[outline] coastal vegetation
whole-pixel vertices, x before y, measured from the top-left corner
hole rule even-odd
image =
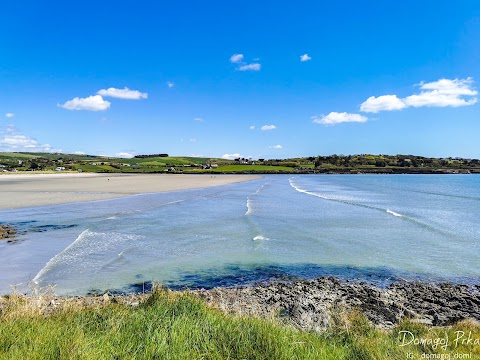
[[[310,359],[393,359],[420,358],[424,354],[450,354],[451,358],[456,354],[467,354],[471,359],[480,357],[480,347],[465,341],[454,341],[464,334],[463,340],[480,338],[480,326],[471,322],[462,322],[452,326],[435,328],[405,320],[390,330],[381,330],[373,326],[358,312],[340,314],[331,327],[323,332],[305,331],[284,323],[278,318],[268,319],[224,313],[191,294],[160,289],[155,289],[151,294],[145,295],[89,298],[56,298],[47,296],[31,297],[13,295],[0,298],[0,359],[45,359],[54,358],[77,359]]]
[[[373,155],[369,154],[349,155],[337,155],[282,159],[263,159],[239,158],[231,160],[219,158],[173,156],[166,154],[138,155],[133,158],[121,158],[84,155],[40,153],[0,153],[0,171],[72,171],[106,173],[224,173],[232,174],[243,173],[381,173],[480,173],[480,160],[476,159],[452,158],[433,158],[411,155]]]

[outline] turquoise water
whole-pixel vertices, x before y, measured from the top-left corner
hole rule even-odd
[[[148,194],[119,199],[0,212],[0,222],[13,224],[22,232],[15,243],[0,242],[0,292],[10,292],[10,285],[17,284],[20,290],[35,289],[53,284],[57,294],[81,294],[106,291],[141,291],[155,281],[173,288],[227,286],[271,279],[296,277],[307,278],[326,275],[383,283],[403,279],[480,283],[480,220],[480,175],[280,175],[221,187],[166,193]]]

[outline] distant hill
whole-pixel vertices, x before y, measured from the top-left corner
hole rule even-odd
[[[0,171],[24,171],[51,170],[92,172],[107,173],[260,173],[264,174],[273,173],[420,173],[480,173],[480,160],[476,159],[450,158],[433,158],[411,155],[373,155],[369,154],[317,156],[286,159],[259,159],[255,160],[242,158],[228,160],[219,158],[170,156],[166,154],[138,155],[131,159],[88,155],[66,154],[11,152],[9,153],[0,153]]]

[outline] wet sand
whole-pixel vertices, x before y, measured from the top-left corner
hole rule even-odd
[[[18,208],[50,205],[89,201],[123,197],[142,193],[165,192],[223,185],[256,179],[261,176],[245,175],[200,175],[166,174],[108,174],[64,173],[62,174],[12,174],[0,176],[0,210]]]

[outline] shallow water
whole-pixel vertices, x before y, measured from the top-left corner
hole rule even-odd
[[[330,275],[386,283],[399,279],[413,279],[475,283],[480,282],[479,254],[480,230],[480,175],[282,175],[266,176],[262,179],[213,188],[134,196],[120,199],[6,211],[0,211],[0,222],[13,224],[22,232],[15,243],[0,242],[0,292],[9,292],[11,284],[17,284],[22,292],[29,283],[33,289],[55,283],[57,294],[81,294],[106,291],[143,291],[154,280],[173,288],[227,286],[271,279],[296,277],[309,278],[321,275]]]

